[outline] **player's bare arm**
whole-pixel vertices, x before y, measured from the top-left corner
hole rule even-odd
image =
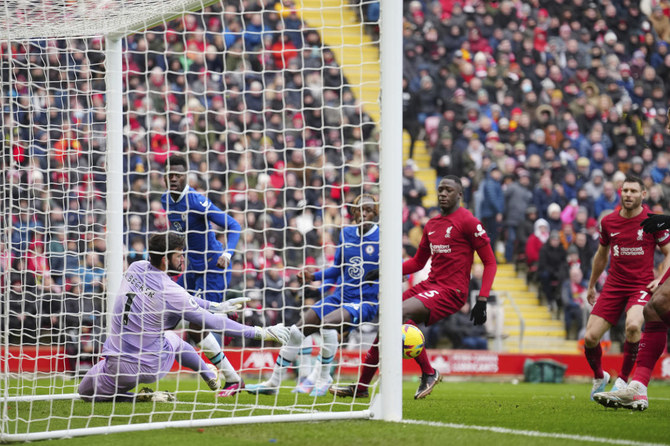
[[[593,260],[591,277],[590,277],[587,294],[587,300],[591,306],[596,302],[596,291],[595,286],[599,278],[605,269],[607,265],[609,257],[609,246],[599,245],[598,249],[594,256]]]

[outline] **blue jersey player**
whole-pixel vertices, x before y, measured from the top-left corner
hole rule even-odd
[[[303,283],[314,281],[333,280],[342,279],[340,283],[333,294],[323,299],[304,312],[300,321],[291,327],[289,343],[281,349],[269,381],[253,385],[247,385],[246,390],[251,393],[276,394],[283,378],[286,369],[296,358],[304,338],[320,330],[323,341],[321,352],[321,363],[295,390],[300,393],[308,393],[312,396],[325,396],[332,382],[330,370],[338,345],[338,329],[343,326],[351,326],[372,321],[378,313],[378,298],[379,286],[378,281],[372,282],[364,280],[365,274],[379,267],[379,227],[375,222],[378,215],[376,200],[372,195],[363,194],[355,199],[353,206],[353,215],[358,225],[343,228],[333,265],[321,271],[313,273],[306,271],[298,274],[298,279]]]
[[[214,205],[209,199],[187,185],[187,159],[179,154],[174,154],[167,159],[165,180],[168,191],[161,198],[162,205],[166,211],[171,228],[186,235],[187,271],[178,278],[177,283],[182,286],[191,294],[211,302],[218,303],[223,301],[226,288],[231,279],[230,260],[240,237],[241,227],[237,221]],[[231,396],[244,386],[242,380],[225,356],[217,339],[210,333],[202,333],[201,328],[190,323],[189,337],[204,351],[206,356],[222,371],[226,384],[219,396]],[[226,247],[219,240],[210,223],[214,223],[224,229],[226,236]]]

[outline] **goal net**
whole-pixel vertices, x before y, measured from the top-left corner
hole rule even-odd
[[[298,381],[319,364],[325,341],[318,334],[303,341],[299,357],[287,367],[276,395],[241,393],[221,398],[207,386],[207,369],[190,370],[184,353],[171,365],[160,364],[160,380],[129,390],[138,393],[144,386],[176,396],[175,401],[84,402],[77,393],[83,377],[102,360],[101,351],[115,323],[114,301],[131,279],[123,272],[149,259],[149,236],[165,231],[182,231],[186,237],[185,286],[194,294],[204,286],[229,298],[249,297],[244,309],[230,316],[245,326],[293,325],[310,305],[343,288],[340,282],[300,282],[295,274],[333,266],[344,228],[355,224],[353,202],[360,194],[381,195],[397,189],[380,187],[380,134],[380,25],[378,1],[290,0],[163,1],[9,0],[0,13],[1,200],[0,283],[3,302],[0,401],[3,411],[0,440],[15,441],[177,426],[201,426],[262,421],[370,418],[370,403],[380,392],[377,384],[370,388],[371,399],[292,393]],[[267,380],[276,364],[280,344],[252,336],[217,337],[230,364],[248,385]],[[330,373],[334,386],[356,383],[365,354],[381,327],[377,316],[357,326],[339,329]],[[185,180],[204,208],[175,208],[181,191],[165,199],[167,160],[179,153],[187,160]],[[184,324],[163,327],[197,352],[205,363],[220,361],[189,336]],[[123,326],[141,310],[123,293]],[[224,250],[230,253],[225,273],[216,264]],[[193,241],[212,233],[204,248]],[[212,217],[218,207],[227,224]],[[340,272],[362,266],[343,263]],[[217,300],[203,291],[197,297]],[[211,227],[195,224],[205,218]]]

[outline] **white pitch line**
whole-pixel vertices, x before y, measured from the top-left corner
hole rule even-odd
[[[447,423],[418,420],[402,420],[401,423],[434,426],[454,429],[486,431],[503,434],[518,435],[530,437],[552,438],[570,440],[590,442],[603,443],[613,445],[638,446],[667,446],[667,444],[641,442],[629,440],[616,439],[600,437],[576,435],[535,431],[510,429],[501,427],[491,426],[483,426]]]

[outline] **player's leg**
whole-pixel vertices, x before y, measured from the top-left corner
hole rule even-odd
[[[648,406],[647,389],[653,369],[659,359],[666,349],[668,327],[657,313],[656,308],[663,308],[665,304],[670,305],[670,293],[666,295],[661,287],[654,295],[644,308],[643,312],[645,321],[644,328],[641,335],[640,344],[635,370],[627,387],[616,391],[598,393],[594,395],[594,400],[607,407],[622,407],[637,410],[645,410]]]
[[[329,300],[332,296],[323,299],[302,314],[301,319],[298,323],[290,327],[290,336],[288,344],[282,347],[278,356],[271,376],[269,380],[256,384],[247,385],[246,389],[249,393],[276,394],[281,383],[284,380],[287,369],[295,360],[305,337],[317,331],[321,320],[317,312],[331,311],[335,306]]]
[[[432,367],[426,349],[423,349],[421,353],[415,359],[421,368],[422,374],[421,381],[414,397],[416,399],[423,399],[431,393],[436,384],[440,382],[441,378],[439,372]],[[426,306],[424,302],[416,297],[412,297],[403,301],[403,319],[404,323],[415,325],[419,323],[429,323],[431,316],[431,311]]]
[[[298,386],[292,391],[295,393],[308,393],[312,390],[305,392],[299,392],[298,388],[312,373],[315,369],[316,358],[313,355],[314,348],[315,346],[319,347],[322,343],[321,333],[317,332],[305,337],[302,343],[297,357],[298,377]]]
[[[588,319],[585,333],[584,344],[585,357],[594,374],[592,390],[591,391],[591,400],[595,393],[602,392],[609,381],[610,375],[602,369],[602,351],[600,341],[602,337],[613,325],[602,317],[592,313]]]
[[[210,332],[205,332],[202,327],[198,327],[192,324],[191,329],[187,332],[191,341],[199,348],[200,348],[213,365],[218,369],[223,377],[225,384],[223,389],[219,396],[225,397],[233,395],[245,386],[242,379],[225,355],[222,346],[217,338]],[[192,287],[198,291],[199,297],[212,302],[221,302],[224,297],[224,293],[226,282],[223,272],[215,271],[202,274],[193,274],[189,276],[187,283],[192,283]]]
[[[323,340],[319,361],[310,379],[314,384],[310,396],[325,396],[332,384],[333,380],[331,373],[332,364],[339,344],[338,331],[344,324],[349,325],[356,324],[360,318],[357,313],[362,310],[360,304],[345,305],[327,314],[323,319],[323,326],[321,333]]]
[[[642,326],[644,322],[643,305],[633,305],[627,310],[625,324],[625,340],[623,348],[623,359],[620,373],[612,389],[613,391],[617,390],[621,390],[627,386],[628,379],[637,359]]]
[[[207,384],[211,390],[218,390],[220,386],[220,382],[218,376],[218,370],[211,364],[207,364],[190,344],[180,339],[172,332],[167,332],[166,337],[170,336],[169,340],[175,347],[175,358],[178,363],[199,373],[201,377]]]
[[[135,361],[123,361],[119,356],[110,356],[94,365],[86,374],[79,385],[78,392],[82,400],[90,402],[112,402],[152,401],[152,390],[147,388],[143,389],[142,395],[128,392],[142,383],[147,384],[157,380],[157,375],[147,377],[141,373],[139,364]],[[165,399],[168,400],[168,394],[164,393]],[[174,401],[174,396],[170,395]]]

